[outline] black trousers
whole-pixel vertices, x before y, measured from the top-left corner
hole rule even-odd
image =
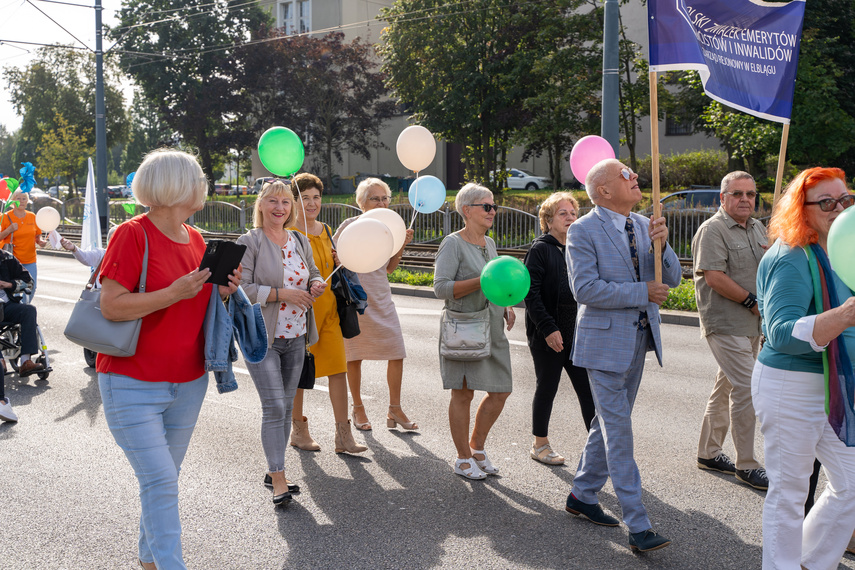
[[[12,302],[6,302],[3,307],[4,312],[3,321],[19,324],[21,328],[20,339],[22,354],[28,354],[32,355],[38,353],[37,318],[37,311],[35,306],[27,304]]]
[[[586,428],[588,431],[595,414],[595,407],[586,370],[574,365],[570,359],[571,346],[566,346],[562,352],[556,352],[548,348],[545,350],[529,347],[533,358],[537,384],[532,405],[532,434],[537,437],[547,437],[549,423],[555,398],[561,378],[562,369],[567,372],[577,396]]]

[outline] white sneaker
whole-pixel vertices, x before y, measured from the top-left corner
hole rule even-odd
[[[18,417],[13,411],[8,398],[4,400],[0,400],[0,420],[7,422],[18,422]]]

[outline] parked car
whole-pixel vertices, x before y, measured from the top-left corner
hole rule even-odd
[[[220,196],[231,195],[235,195],[235,188],[230,184],[215,184],[214,189],[215,194]]]
[[[720,194],[720,189],[717,187],[708,187],[676,191],[661,198],[660,201],[663,210],[686,209],[699,209],[704,210],[717,211],[721,205]],[[755,210],[760,210],[762,203],[762,199],[758,196],[755,202]]]
[[[126,186],[121,186],[115,185],[117,186],[107,186],[107,192],[108,198],[115,199],[120,199],[124,197],[123,191]]]
[[[60,185],[59,187],[55,186],[51,186],[48,190],[48,193],[51,197],[58,198],[67,194],[69,190],[69,187],[65,185]]]
[[[515,189],[537,190],[551,186],[551,180],[545,177],[537,176],[527,170],[514,168],[509,168],[506,183],[508,188]]]

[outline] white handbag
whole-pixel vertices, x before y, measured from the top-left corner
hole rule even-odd
[[[481,311],[468,313],[453,311],[446,308],[441,312],[440,345],[440,355],[448,360],[467,361],[474,361],[486,359],[491,355],[490,310],[489,305]]]

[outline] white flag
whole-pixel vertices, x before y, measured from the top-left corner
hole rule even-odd
[[[96,192],[92,161],[90,157],[88,160],[88,172],[85,196],[85,202],[83,212],[81,250],[94,250],[102,247],[102,242],[98,209],[96,198]]]

